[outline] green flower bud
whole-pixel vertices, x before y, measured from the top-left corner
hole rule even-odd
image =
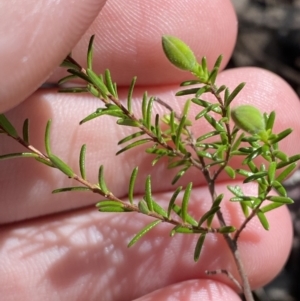
[[[166,35],[165,34],[162,38],[162,46],[165,54],[169,61],[174,65],[180,69],[195,72],[197,69],[198,64],[196,58],[194,54],[191,50],[184,42],[177,38],[172,36]]]
[[[265,132],[265,123],[263,115],[260,110],[253,106],[249,105],[240,105],[240,106],[233,108],[231,112],[231,116],[236,126],[246,132],[253,134],[259,134]]]

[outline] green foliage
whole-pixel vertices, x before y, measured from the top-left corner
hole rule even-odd
[[[24,120],[22,138],[4,114],[0,114],[0,133],[5,133],[25,147],[27,151],[1,155],[0,160],[21,157],[32,158],[41,163],[57,169],[67,176],[79,182],[80,186],[75,186],[56,189],[53,193],[76,191],[89,191],[100,194],[104,198],[95,205],[100,212],[136,212],[152,217],[154,220],[135,235],[128,245],[132,246],[147,233],[162,222],[172,224],[170,236],[177,234],[195,234],[199,235],[194,252],[194,261],[199,260],[206,238],[210,235],[223,235],[233,255],[237,256],[238,247],[237,242],[241,232],[253,218],[257,218],[264,229],[268,230],[270,226],[268,220],[267,212],[294,202],[288,197],[282,182],[295,170],[300,154],[289,156],[280,150],[279,145],[293,130],[287,129],[275,134],[273,130],[276,120],[276,112],[261,113],[259,109],[251,105],[240,105],[232,108],[235,99],[246,83],[239,84],[232,92],[224,85],[218,87],[215,83],[223,56],[218,57],[211,71],[204,56],[199,63],[190,48],[177,38],[167,35],[162,38],[163,50],[168,60],[178,68],[191,72],[197,78],[181,83],[182,90],[176,93],[177,97],[188,96],[181,112],[175,112],[171,105],[158,98],[144,93],[139,114],[133,111],[132,101],[134,89],[137,79],[133,77],[127,96],[127,101],[124,105],[119,98],[117,86],[113,81],[109,70],[105,70],[104,74],[98,74],[93,68],[93,49],[94,35],[90,40],[85,69],[81,66],[69,55],[60,66],[66,67],[69,74],[58,82],[62,85],[78,77],[85,83],[79,87],[62,87],[60,91],[64,93],[89,93],[99,99],[104,104],[83,119],[80,124],[105,115],[115,118],[118,126],[132,127],[133,132],[120,140],[117,144],[122,147],[115,153],[118,155],[143,145],[145,150],[152,158],[152,165],[158,164],[165,157],[168,169],[176,169],[172,182],[174,190],[167,207],[163,208],[154,197],[151,176],[147,176],[145,182],[145,193],[139,201],[135,202],[134,190],[138,174],[138,166],[133,170],[129,180],[128,193],[128,201],[120,199],[108,189],[105,179],[103,165],[99,167],[98,178],[94,184],[87,180],[85,163],[86,145],[81,146],[79,158],[80,177],[60,158],[52,153],[50,142],[51,119],[47,124],[45,134],[45,154],[29,144],[29,120]],[[225,194],[215,191],[215,185],[220,175],[225,173],[229,179],[242,178],[243,183],[257,183],[257,192],[253,195],[244,194],[243,185],[228,185],[227,187],[232,196],[229,201],[238,203],[245,217],[243,224],[238,229],[226,223],[222,214],[222,204]],[[191,181],[186,187],[176,186],[191,168],[195,169],[205,178],[211,198],[211,207],[200,216],[193,216],[189,209],[194,186]],[[210,127],[209,131],[198,136],[192,131],[192,125],[200,120]],[[237,168],[233,167],[232,160],[238,156],[243,164]],[[166,113],[161,116],[155,112],[155,106],[162,106]],[[191,107],[196,111],[195,120],[189,120]],[[202,98],[206,94],[210,94],[215,100],[209,101]],[[242,287],[249,287],[248,281],[244,280]]]

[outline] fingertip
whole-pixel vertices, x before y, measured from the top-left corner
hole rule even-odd
[[[168,300],[173,300],[190,301],[194,300],[209,301],[217,301],[221,300],[226,301],[239,301],[241,300],[237,294],[229,287],[222,283],[216,281],[204,279],[196,279],[194,280],[190,280],[174,284],[155,291],[148,294],[135,300],[136,301],[145,301]]]
[[[1,22],[6,25],[1,27],[0,32],[2,40],[0,51],[1,61],[0,79],[2,84],[2,89],[0,89],[0,113],[8,110],[17,105],[42,84],[50,74],[61,62],[76,43],[92,22],[104,4],[106,0],[70,1],[56,1],[55,5],[52,1],[47,0],[35,1],[24,1],[18,5],[12,5],[10,0],[6,0],[1,2]]]

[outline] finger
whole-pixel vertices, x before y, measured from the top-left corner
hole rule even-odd
[[[235,292],[227,286],[222,283],[217,282],[210,280],[199,279],[186,281],[172,285],[166,287],[155,291],[137,299],[134,301],[143,301],[166,300],[175,300],[186,301],[193,300],[212,301],[216,300],[217,301],[222,300],[239,301],[241,300]]]
[[[143,147],[135,148],[116,157],[115,153],[122,147],[116,145],[119,140],[133,132],[131,128],[117,126],[114,119],[107,117],[102,117],[78,127],[78,122],[95,110],[99,105],[97,100],[91,97],[56,94],[49,91],[40,91],[19,107],[9,112],[8,116],[20,131],[25,117],[30,119],[31,143],[39,149],[44,149],[44,128],[48,119],[53,118],[51,141],[53,152],[63,159],[73,168],[75,172],[79,173],[78,163],[79,151],[82,144],[87,144],[86,170],[89,181],[96,184],[99,165],[104,165],[104,176],[111,191],[118,196],[127,196],[129,178],[132,170],[139,165],[139,173],[136,186],[136,194],[143,193],[145,179],[148,174],[152,174],[153,191],[167,191],[174,188],[171,183],[176,171],[166,169],[167,161],[161,161],[154,167],[150,164],[154,158],[145,153]],[[80,184],[71,181],[59,172],[29,159],[1,161],[1,173],[2,193],[0,205],[0,219],[2,223],[38,216],[94,204],[99,197],[85,193],[79,193],[51,195],[53,189]],[[295,138],[300,135],[299,120],[299,101],[296,95],[286,83],[274,74],[254,68],[227,70],[220,75],[219,82],[228,84],[231,90],[243,79],[247,84],[244,91],[235,99],[236,103],[250,103],[259,107],[268,112],[275,109],[277,113],[277,125],[274,132],[278,132],[289,127],[293,128],[294,132],[280,147],[290,155],[298,153],[300,146]],[[149,95],[156,95],[165,100],[178,112],[185,100],[174,97],[176,86],[165,87],[148,89]],[[185,175],[179,184],[185,184],[190,181],[194,181],[194,186],[205,184],[199,171],[191,168],[190,173]],[[6,137],[2,135],[1,154],[12,152],[23,151],[23,148],[18,148]],[[144,89],[136,89],[135,94],[134,111],[140,110],[140,101]],[[196,122],[194,128],[195,137],[199,136],[210,129]],[[199,107],[192,106],[194,116],[199,111]],[[120,97],[124,100],[127,94],[123,93]],[[156,110],[162,115],[159,105]],[[222,175],[222,180],[226,180],[226,175]]]
[[[136,213],[112,214],[99,213],[93,208],[73,212],[2,227],[0,234],[1,255],[0,262],[3,272],[0,281],[0,292],[2,296],[8,296],[13,300],[35,301],[46,295],[51,299],[58,295],[65,300],[102,300],[125,301],[140,297],[161,288],[192,279],[209,279],[226,284],[236,291],[235,285],[224,275],[206,276],[205,270],[225,269],[239,280],[232,254],[221,235],[208,233],[198,263],[194,262],[193,255],[198,235],[186,235],[180,234],[170,237],[171,225],[164,223],[159,224],[128,250],[127,245],[134,235],[154,219]],[[292,240],[292,228],[288,211],[283,207],[266,214],[270,224],[270,231],[265,231],[255,217],[247,226],[239,239],[239,250],[250,282],[253,289],[265,284],[276,275],[283,265],[289,253]],[[210,197],[206,187],[194,189],[188,208],[197,221],[211,206]],[[238,205],[228,201],[229,194],[225,192],[222,211],[227,223],[238,227],[245,219]],[[171,193],[154,194],[154,198],[165,208],[170,197]],[[244,189],[246,194],[254,194],[257,188],[253,185],[247,185]],[[217,191],[226,191],[226,183],[216,186]]]
[[[104,4],[105,0],[71,1],[59,1],[53,4],[53,1],[46,0],[36,1],[27,1],[17,5],[12,5],[11,0],[2,0],[0,10],[1,23],[6,25],[0,28],[0,33],[2,41],[0,51],[1,62],[0,79],[2,86],[0,90],[0,112],[3,112],[15,106],[22,101],[42,84],[51,73],[55,67],[57,67],[78,41],[81,36],[86,30]]]
[[[210,68],[220,54],[224,54],[223,68],[229,60],[235,43],[237,30],[237,21],[231,1],[227,0],[219,2],[202,0],[176,1],[167,1],[163,3],[159,0],[150,1],[136,0],[126,1],[110,0],[73,51],[73,55],[85,66],[87,44],[91,35],[95,34],[94,61],[93,67],[99,74],[108,67],[119,86],[128,86],[133,76],[138,76],[137,85],[158,85],[176,83],[187,78],[187,74],[173,68],[163,54],[161,46],[161,36],[165,34],[174,35],[184,40],[197,55],[198,59],[207,56]],[[59,71],[48,80],[55,82],[64,75]]]

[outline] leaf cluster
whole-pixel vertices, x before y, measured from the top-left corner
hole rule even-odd
[[[262,114],[257,108],[242,106],[232,109],[232,103],[246,83],[241,83],[231,91],[227,86],[216,86],[216,80],[223,56],[218,57],[212,69],[208,69],[205,56],[199,63],[190,48],[177,38],[165,35],[162,39],[162,46],[168,60],[178,68],[188,71],[195,77],[191,80],[185,81],[181,84],[182,90],[175,95],[188,97],[181,112],[175,112],[171,106],[157,97],[144,93],[139,114],[132,110],[134,88],[137,79],[133,78],[129,88],[126,104],[122,103],[118,96],[117,84],[113,81],[109,70],[105,70],[104,74],[98,74],[93,68],[93,49],[94,35],[89,42],[86,64],[86,69],[79,65],[70,54],[63,62],[61,67],[66,67],[69,74],[58,82],[62,85],[61,93],[89,93],[98,98],[103,105],[81,120],[80,125],[105,115],[115,118],[118,125],[132,128],[134,132],[118,141],[120,148],[115,154],[119,155],[143,144],[146,152],[152,156],[152,165],[157,164],[163,157],[168,159],[167,169],[176,169],[176,173],[172,181],[174,191],[167,208],[162,208],[152,195],[151,175],[145,179],[145,193],[138,201],[134,197],[135,185],[138,174],[138,166],[133,170],[129,180],[128,201],[121,200],[110,191],[105,180],[104,167],[100,165],[96,185],[88,180],[85,166],[86,144],[81,147],[79,158],[79,176],[59,157],[53,154],[50,143],[50,133],[51,119],[47,124],[45,134],[45,153],[35,149],[29,142],[29,120],[24,123],[21,137],[5,115],[0,115],[0,132],[6,134],[24,146],[29,152],[0,155],[0,159],[20,157],[30,157],[44,164],[59,170],[67,176],[79,182],[80,186],[60,188],[53,191],[55,193],[70,191],[92,191],[106,198],[97,203],[98,210],[102,212],[139,212],[155,219],[134,236],[127,246],[131,246],[160,223],[165,222],[174,225],[169,235],[173,236],[178,233],[195,234],[199,235],[193,258],[198,261],[206,236],[212,233],[220,233],[227,239],[236,243],[241,232],[252,218],[257,216],[264,228],[269,229],[266,213],[292,201],[288,196],[282,183],[294,170],[300,155],[288,156],[279,149],[279,142],[292,133],[291,128],[274,134],[275,112]],[[221,211],[221,204],[224,199],[224,193],[218,194],[214,188],[219,175],[224,172],[233,179],[237,176],[242,177],[244,183],[256,182],[258,186],[257,195],[248,195],[243,192],[243,187],[228,185],[228,189],[233,195],[230,201],[239,203],[245,216],[245,221],[239,229],[225,223]],[[193,189],[193,182],[188,183],[186,187],[178,186],[178,182],[190,168],[195,168],[205,177],[212,201],[209,210],[200,217],[194,217],[189,211],[189,204]],[[192,131],[192,125],[200,120],[208,124],[211,130],[198,136]],[[77,78],[82,80],[85,84],[73,87],[63,87],[64,84]],[[231,166],[232,159],[238,156],[242,158],[242,166],[238,169]],[[155,113],[154,106],[164,106],[166,113],[162,116]],[[197,113],[194,120],[190,119],[191,106],[195,107]],[[213,94],[215,101],[207,101],[207,94]],[[220,227],[212,227],[214,219],[219,221]],[[233,240],[229,234],[235,232]]]

